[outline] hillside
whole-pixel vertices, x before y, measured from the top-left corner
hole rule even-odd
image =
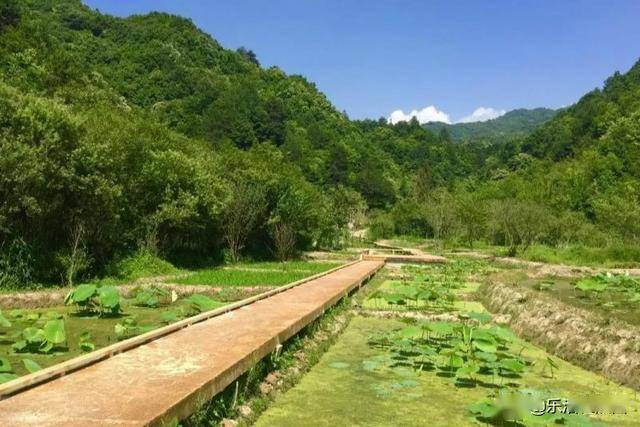
[[[538,127],[552,118],[557,114],[556,110],[545,108],[538,108],[534,109],[518,109],[510,111],[498,118],[482,122],[448,124],[439,122],[430,122],[423,126],[433,132],[438,133],[446,129],[453,141],[485,139],[498,142],[510,137],[527,135]]]
[[[388,207],[407,188],[413,170],[429,156],[440,156],[443,149],[434,135],[421,131],[410,139],[398,137],[388,124],[367,132],[338,112],[316,87],[301,76],[290,76],[277,68],[262,69],[249,50],[229,51],[184,18],[158,13],[121,19],[97,13],[76,0],[13,0],[3,4],[0,32],[0,117],[0,263],[12,266],[3,281],[57,280],[72,268],[74,274],[102,274],[133,251],[149,250],[174,259],[196,256],[238,257],[241,252],[270,257],[278,243],[278,232],[293,233],[296,249],[312,245],[333,246],[343,240],[346,225],[368,207]]]
[[[276,68],[262,68],[250,49],[227,50],[187,19],[160,13],[119,18],[97,13],[76,0],[9,0],[0,11],[0,286],[17,286],[35,281],[56,282],[111,273],[133,254],[144,252],[176,262],[286,256],[305,249],[341,247],[348,235],[348,225],[368,226],[372,238],[395,234],[411,234],[472,243],[478,239],[511,246],[530,240],[554,245],[564,242],[601,243],[621,240],[635,244],[640,234],[638,128],[639,64],[625,74],[616,73],[601,90],[595,90],[529,135],[494,144],[491,138],[472,137],[457,144],[414,123],[387,124],[385,120],[350,121],[309,81]],[[507,135],[534,124],[519,110],[484,125]],[[532,223],[541,227],[533,231],[519,229]],[[551,112],[534,110],[538,119]],[[525,211],[537,218],[520,217]]]
[[[594,90],[586,94],[576,103],[558,114],[554,119],[539,128],[528,138],[523,148],[524,151],[538,157],[552,158],[556,160],[574,156],[596,145],[609,134],[620,133],[616,129],[622,126],[633,126],[637,121],[637,114],[640,109],[640,60],[626,73],[616,72],[604,82],[603,87]],[[617,152],[625,162],[629,153]],[[630,142],[616,140],[616,145],[625,145]],[[631,132],[627,137],[634,138],[635,134]]]
[[[48,0],[0,0],[0,426],[131,425],[290,427],[296,425],[447,426],[640,425],[640,62],[615,73],[613,67],[630,65],[640,33],[630,0],[604,9],[584,3],[578,12],[568,2],[531,2],[410,4],[327,1],[271,2]],[[504,106],[521,93],[520,105],[532,105],[534,90],[564,105],[566,93],[585,94],[565,109],[516,109],[487,122],[448,124],[423,122],[451,117],[432,106],[376,119],[350,119],[367,111],[387,111],[425,93],[436,102],[487,99]],[[497,116],[496,109],[480,108],[460,121]],[[608,66],[612,75],[595,89],[592,82]],[[293,75],[273,62],[307,72]]]

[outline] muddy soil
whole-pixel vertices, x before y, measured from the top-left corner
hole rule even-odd
[[[501,319],[506,323],[520,336],[545,348],[559,357],[585,368],[599,373],[617,382],[640,391],[640,328],[575,307],[566,304],[525,288],[501,283],[484,284],[478,293],[478,297],[489,311],[501,315]]]

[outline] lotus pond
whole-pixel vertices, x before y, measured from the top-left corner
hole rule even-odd
[[[387,273],[387,280],[382,281],[367,297],[362,304],[364,309],[386,311],[416,311],[434,313],[460,312],[471,311],[484,311],[483,305],[470,300],[468,296],[477,290],[481,284],[469,280],[469,272],[482,273],[491,269],[486,262],[475,261],[457,260],[449,264],[421,266],[403,265],[399,273],[391,274]]]
[[[162,286],[148,285],[133,289],[129,298],[121,298],[119,290],[108,281],[80,285],[71,291],[67,297],[64,306],[35,309],[17,309],[0,311],[0,382],[5,382],[15,378],[75,357],[79,355],[149,331],[201,312],[211,310],[259,292],[256,288],[264,286],[280,286],[338,266],[338,262],[319,262],[294,261],[284,263],[266,262],[242,263],[189,273],[178,279],[170,276],[164,280],[187,285],[209,285],[224,288],[213,297],[197,294],[183,298]]]
[[[590,277],[578,278],[555,277],[533,278],[527,277],[524,273],[510,272],[502,275],[501,280],[518,286],[523,286],[549,297],[557,299],[572,306],[588,310],[601,315],[605,318],[615,318],[634,325],[640,325],[640,278],[626,275],[599,274]]]
[[[632,390],[615,385],[595,374],[581,369],[549,355],[537,347],[516,339],[509,346],[509,355],[516,355],[521,362],[508,362],[517,373],[506,370],[500,373],[477,373],[478,382],[470,381],[469,376],[474,369],[458,374],[452,371],[446,357],[432,364],[424,363],[426,356],[416,354],[405,340],[406,335],[413,336],[416,327],[396,320],[355,317],[338,341],[311,371],[292,389],[276,398],[274,403],[257,422],[257,426],[301,426],[365,425],[378,426],[401,425],[411,426],[436,425],[476,425],[484,422],[500,424],[498,420],[490,419],[501,414],[500,401],[515,396],[531,397],[535,406],[542,408],[546,399],[558,397],[578,403],[598,401],[604,407],[622,407],[629,412],[624,415],[605,415],[589,418],[579,415],[558,416],[556,420],[549,417],[528,417],[519,425],[547,425],[556,422],[574,425],[597,425],[598,421],[610,425],[638,425],[640,401]],[[403,337],[390,346],[382,345],[379,339],[383,337]]]
[[[203,311],[215,309],[226,304],[203,295],[196,294],[180,299],[175,294],[158,287],[141,288],[133,293],[134,297],[127,299],[121,298],[116,288],[111,286],[81,285],[69,293],[66,306],[27,310],[17,309],[0,312],[0,382],[5,382],[17,377],[72,358],[79,355],[149,331]]]
[[[346,330],[312,370],[292,389],[277,396],[274,403],[258,419],[258,426],[408,425],[554,425],[640,425],[640,401],[635,391],[615,384],[605,378],[564,361],[517,337],[507,328],[495,325],[491,317],[473,298],[473,293],[484,274],[492,273],[496,269],[487,263],[456,260],[446,266],[403,267],[400,272],[385,268],[361,305],[361,315],[354,317]],[[450,321],[417,320],[406,316],[411,313],[448,313]],[[391,320],[375,316],[381,310],[397,310],[399,317]],[[432,298],[429,290],[445,296]],[[458,306],[461,298],[470,305]],[[557,411],[548,410],[554,404],[559,405]]]

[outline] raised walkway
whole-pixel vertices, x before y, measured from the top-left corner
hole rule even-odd
[[[362,254],[361,259],[371,261],[380,261],[392,263],[437,264],[447,263],[449,261],[446,258],[426,253],[418,249],[404,248],[396,247],[379,243],[375,243],[378,249],[371,249],[365,250]]]
[[[0,426],[124,426],[159,425],[186,417],[201,404],[223,390],[251,366],[274,350],[278,345],[294,335],[351,291],[365,282],[385,264],[380,261],[360,261],[223,314],[188,326],[43,383],[21,390],[0,401]]]

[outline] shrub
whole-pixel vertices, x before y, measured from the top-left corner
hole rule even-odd
[[[249,235],[258,224],[266,209],[266,202],[263,189],[246,182],[239,182],[233,186],[230,199],[223,213],[223,226],[224,238],[228,246],[230,255],[233,262],[239,261],[241,256],[241,252],[244,248]]]
[[[456,211],[455,201],[452,195],[444,188],[438,188],[428,195],[425,206],[425,214],[428,222],[434,234],[434,238],[442,243],[451,239],[454,235],[458,225]]]
[[[371,240],[376,240],[380,238],[388,238],[394,236],[395,226],[393,220],[390,214],[382,211],[375,211],[372,215],[369,222],[368,233],[368,238]]]
[[[23,239],[15,238],[10,242],[0,246],[0,288],[16,288],[31,283],[33,279],[33,262],[31,254],[31,249]]]
[[[395,234],[400,235],[405,235],[418,236],[425,237],[431,230],[426,218],[423,210],[417,202],[413,200],[408,200],[404,199],[397,202],[392,209],[391,214],[395,229]]]
[[[622,188],[612,194],[604,195],[598,198],[594,202],[594,206],[598,222],[603,226],[610,230],[616,232],[627,241],[638,241],[640,238],[640,199],[636,193],[638,189]]]
[[[589,223],[581,213],[570,211],[566,211],[550,216],[547,230],[542,239],[543,242],[552,246],[560,246],[583,241],[582,239],[587,235],[595,231],[593,225]]]
[[[111,263],[107,270],[109,274],[120,279],[127,280],[135,280],[142,277],[175,273],[178,271],[171,263],[160,258],[151,252],[143,250]]]
[[[487,226],[487,212],[486,203],[479,198],[475,193],[464,191],[459,193],[455,194],[456,220],[459,229],[458,232],[461,238],[469,247],[473,247],[474,242],[482,238],[485,234]]]
[[[17,0],[3,0],[2,4],[0,4],[0,33],[7,27],[15,24],[19,21],[20,17],[20,9]]]
[[[519,250],[525,250],[542,236],[548,228],[550,214],[544,207],[532,202],[522,201],[511,199],[493,201],[491,208],[491,216],[490,225],[495,243],[502,244],[508,247],[508,256],[515,256]]]
[[[296,242],[296,234],[293,228],[290,224],[282,222],[276,222],[271,227],[271,234],[274,244],[275,252],[276,256],[279,261],[285,261],[293,256]]]

